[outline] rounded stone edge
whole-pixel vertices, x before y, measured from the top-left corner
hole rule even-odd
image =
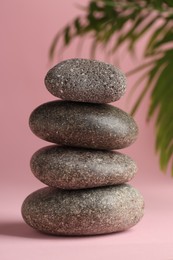
[[[104,235],[113,233],[117,233],[125,231],[130,229],[137,225],[140,222],[144,215],[145,211],[145,204],[144,199],[140,192],[135,188],[132,186],[128,184],[117,185],[119,186],[127,186],[132,188],[135,193],[139,196],[139,199],[141,203],[141,213],[139,217],[138,215],[138,220],[127,228],[118,229],[115,231],[106,232],[94,233],[87,233],[85,234],[81,233],[77,233],[65,232],[67,233],[61,232],[54,232],[49,230],[43,230],[38,227],[35,226],[30,223],[28,223],[28,221],[25,217],[24,213],[25,209],[25,205],[27,202],[33,195],[38,193],[47,189],[48,192],[48,189],[56,190],[55,188],[47,187],[42,188],[33,192],[26,197],[22,204],[21,209],[21,214],[25,223],[35,230],[48,235],[58,236],[77,237],[83,236],[85,237],[89,236]],[[73,190],[69,192],[74,192]],[[103,188],[101,187],[100,187],[101,189]],[[79,192],[81,191],[80,189]],[[85,192],[85,189],[84,190]]]
[[[57,176],[52,176],[54,177],[52,181],[51,182],[48,175],[51,174],[55,175],[55,172],[51,173],[49,172],[45,173],[44,170],[43,164],[49,164],[49,162],[42,162],[41,166],[35,163],[37,162],[39,156],[44,156],[44,153],[51,151],[51,149],[58,149],[58,148],[66,150],[67,148],[71,152],[80,150],[88,152],[102,152],[100,151],[89,149],[71,147],[67,147],[55,145],[50,145],[41,148],[35,152],[32,156],[30,160],[30,167],[31,171],[36,178],[44,184],[49,186],[50,187],[62,189],[66,190],[71,189],[69,190],[86,189],[100,187],[112,186],[126,183],[132,180],[136,174],[138,170],[138,168],[134,160],[129,156],[116,151],[103,151],[103,154],[104,153],[119,155],[125,158],[126,158],[127,162],[126,163],[130,164],[131,162],[131,167],[127,168],[130,172],[127,177],[126,175],[124,178],[125,172],[122,176],[117,173],[115,173],[115,179],[117,178],[118,179],[114,182],[110,179],[114,177],[108,175],[109,179],[104,184],[104,180],[100,180],[97,184],[96,181],[91,184],[85,180],[81,177],[80,173],[78,179],[74,185],[74,181],[70,182],[68,176],[64,180],[62,177],[62,181],[58,180],[58,175],[56,181],[55,178]],[[91,178],[92,173],[89,173],[89,178]],[[43,172],[42,176],[37,172]],[[88,170],[91,171],[91,170],[88,165]],[[73,168],[72,173],[74,170]],[[65,176],[67,173],[66,171]],[[117,164],[119,164],[118,161]],[[103,176],[100,177],[103,178]],[[85,185],[84,183],[86,181]],[[100,174],[99,172],[98,175]],[[94,178],[94,173],[93,176]]]
[[[103,61],[90,59],[78,58],[72,58],[70,59],[64,60],[55,65],[51,68],[48,71],[44,79],[44,84],[49,93],[56,97],[66,101],[82,102],[95,103],[106,103],[104,104],[112,103],[117,101],[122,97],[123,97],[126,91],[127,85],[127,80],[126,76],[119,67],[116,66]],[[99,101],[98,99],[94,100],[89,100],[77,99],[79,100],[74,99],[70,96],[69,98],[64,98],[62,93],[60,91],[57,95],[57,91],[55,91],[55,87],[54,84],[56,84],[56,77],[53,81],[50,75],[58,66],[60,66],[69,61],[79,61],[85,61],[98,62],[99,64],[103,64],[105,67],[105,65],[113,69],[116,74],[119,74],[119,78],[118,78],[120,81],[119,85],[121,85],[121,91],[118,91],[120,92],[116,94],[116,99],[115,97],[113,98],[111,97],[104,101],[106,99]]]
[[[134,118],[125,111],[119,108],[109,104],[92,104],[86,103],[84,104],[91,105],[101,105],[110,107],[111,109],[115,108],[118,112],[119,111],[124,114],[124,116],[128,117],[133,125],[134,131],[133,135],[131,134],[130,138],[124,143],[120,145],[117,144],[113,146],[112,143],[106,146],[102,145],[96,146],[92,144],[92,146],[87,145],[75,144],[73,142],[61,141],[56,139],[60,137],[55,136],[54,138],[50,137],[49,135],[48,128],[47,130],[46,128],[47,132],[42,134],[40,130],[40,117],[43,117],[44,121],[46,120],[44,119],[46,112],[45,107],[50,106],[56,105],[56,103],[66,104],[73,105],[73,103],[79,104],[81,105],[83,104],[79,102],[75,102],[60,100],[54,100],[42,104],[36,107],[31,113],[29,119],[29,125],[30,129],[34,135],[43,140],[51,143],[60,145],[76,147],[81,148],[88,148],[102,150],[117,150],[122,149],[128,147],[133,144],[136,140],[138,136],[139,130],[138,126]],[[123,137],[122,142],[124,138]],[[32,122],[35,121],[34,123]]]

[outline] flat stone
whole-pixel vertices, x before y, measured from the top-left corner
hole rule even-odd
[[[116,232],[125,230],[130,228],[140,221],[143,215],[144,206],[144,202],[142,197],[137,190],[130,186],[125,184],[120,185],[98,188],[78,190],[62,190],[55,188],[46,187],[36,191],[26,198],[22,206],[22,215],[26,223],[35,229],[46,233],[58,235],[92,235]]]
[[[45,78],[45,84],[49,92],[55,96],[65,100],[96,103],[108,103],[113,102],[121,98],[121,96],[125,93],[126,85],[126,79],[124,74],[117,68],[112,65],[99,61],[90,60],[86,59],[69,59],[61,62],[49,70]]]
[[[62,101],[55,101],[43,104],[34,110],[31,115],[29,121],[30,127],[34,134],[46,141],[63,145],[80,147],[98,149],[109,149],[107,150],[120,149],[129,146],[136,140],[138,129],[136,124],[132,117],[120,109],[107,104],[97,104],[85,103]]]
[[[137,167],[135,163],[131,158],[126,155],[117,152],[109,151],[87,149],[64,147],[54,146],[45,147],[39,150],[32,156],[30,165],[33,173],[39,180],[47,185],[52,187],[56,187],[64,189],[76,189],[89,188],[101,186],[106,186],[123,183],[130,181],[133,177],[137,170]]]

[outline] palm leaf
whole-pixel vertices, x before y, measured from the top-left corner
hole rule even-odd
[[[140,0],[136,2],[131,0],[90,0],[88,6],[83,9],[84,15],[77,17],[55,36],[50,49],[50,58],[55,55],[55,50],[60,38],[64,38],[64,45],[67,46],[77,37],[82,37],[88,35],[92,36],[93,43],[91,47],[91,53],[94,58],[97,46],[100,45],[104,48],[110,48],[109,55],[113,55],[119,47],[125,43],[131,53],[135,52],[136,45],[143,36],[150,31],[151,35],[146,46],[144,53],[144,63],[126,74],[129,76],[135,73],[140,75],[136,82],[133,91],[140,86],[140,82],[146,75],[146,83],[132,109],[132,115],[136,112],[140,105],[146,93],[151,90],[151,100],[147,118],[148,120],[152,118],[155,112],[157,114],[156,125],[156,150],[160,158],[160,167],[165,172],[170,163],[173,175],[173,90],[173,0]],[[116,39],[113,48],[110,43],[114,36]]]
[[[173,67],[173,61],[170,61],[164,68],[160,74],[158,78],[154,88],[151,95],[151,104],[148,115],[149,119],[157,109],[156,133],[156,149],[160,156],[160,165],[162,170],[165,171],[167,166],[169,162],[172,158],[172,154],[169,152],[173,149],[169,147],[173,140],[173,131],[172,110],[172,106],[173,88],[169,87],[173,82],[173,75],[172,71]],[[162,96],[162,99],[160,99],[160,96]]]

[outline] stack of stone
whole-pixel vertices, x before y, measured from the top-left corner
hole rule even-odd
[[[124,148],[130,145],[136,140],[138,129],[136,124],[132,117],[125,112],[116,107],[106,104],[118,100],[124,94],[126,87],[126,78],[120,70],[109,64],[97,61],[82,59],[71,59],[59,63],[48,72],[45,79],[45,85],[52,94],[64,100],[58,100],[43,104],[34,110],[30,117],[30,127],[34,134],[44,140],[57,144],[45,147],[36,152],[31,159],[31,169],[34,175],[42,182],[49,186],[36,191],[27,197],[22,206],[22,215],[27,224],[36,229],[46,233],[61,235],[89,235],[109,233],[125,230],[135,225],[143,215],[144,201],[139,192],[131,186],[125,183],[132,179],[137,170],[135,162],[128,156],[112,150]]]

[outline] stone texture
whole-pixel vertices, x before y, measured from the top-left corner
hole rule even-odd
[[[107,104],[97,104],[85,103],[62,101],[53,101],[42,105],[35,109],[32,113],[29,121],[30,127],[34,134],[47,141],[63,145],[99,149],[120,149],[128,146],[136,140],[138,129],[136,124],[132,117],[120,109]]]
[[[143,216],[144,202],[142,197],[136,189],[128,185],[123,184],[121,185],[91,189],[75,190],[61,190],[48,187],[38,190],[27,197],[22,206],[22,214],[24,219],[27,224],[36,229],[43,232],[58,235],[91,235],[109,233],[125,230],[135,225],[141,218]]]
[[[83,59],[69,59],[61,62],[49,70],[45,78],[45,84],[49,92],[56,96],[65,100],[74,101],[86,102],[99,103],[109,103],[117,100],[121,98],[125,91],[126,87],[126,79],[124,74],[117,68],[112,65],[103,62],[91,60]]]
[[[116,152],[110,151],[106,151],[87,149],[65,147],[53,146],[49,146],[41,149],[34,154],[31,159],[31,169],[34,175],[42,182],[52,187],[56,187],[64,189],[76,189],[89,188],[101,186],[107,186],[127,182],[132,179],[137,170],[136,164],[131,158],[126,155]]]

